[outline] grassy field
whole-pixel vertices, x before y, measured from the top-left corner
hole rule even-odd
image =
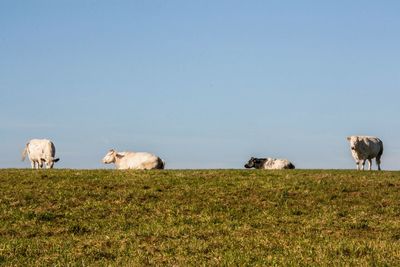
[[[116,266],[173,265],[178,266],[241,265],[268,265],[291,266],[306,265],[395,266],[400,264],[400,172],[367,172],[323,170],[266,171],[254,170],[214,170],[126,171],[104,170],[63,170],[37,171],[12,169],[0,171],[0,264],[22,266],[41,265]]]

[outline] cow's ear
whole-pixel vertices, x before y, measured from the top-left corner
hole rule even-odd
[[[348,136],[347,139],[349,142],[351,140],[351,136]]]
[[[55,158],[54,160],[53,158],[53,162],[58,162],[59,160],[59,158]]]
[[[126,155],[118,154],[117,152],[116,157],[120,158],[122,158]]]

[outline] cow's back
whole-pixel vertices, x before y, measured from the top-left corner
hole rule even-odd
[[[119,168],[122,169],[152,169],[156,168],[159,164],[159,158],[154,155],[150,153],[144,152],[123,152],[119,154],[125,155],[124,156],[119,163]]]
[[[362,141],[361,142],[357,148],[356,154],[357,152],[358,156],[364,159],[374,158],[383,152],[383,143],[379,138],[371,136],[361,136],[358,138]]]
[[[289,161],[285,159],[280,159],[268,158],[264,164],[264,169],[294,169],[294,165]]]
[[[33,139],[29,141],[28,146],[28,154],[30,159],[33,160],[40,159],[45,153],[45,151],[47,151],[48,140],[37,139]]]

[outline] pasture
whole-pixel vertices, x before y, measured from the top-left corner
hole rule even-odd
[[[122,266],[172,265],[179,266],[240,265],[322,266],[327,265],[398,265],[400,261],[400,172],[378,172],[339,170],[294,170],[276,171],[254,170],[172,170],[158,171],[72,170],[33,170],[5,169],[0,171],[0,264],[20,266],[35,265]]]

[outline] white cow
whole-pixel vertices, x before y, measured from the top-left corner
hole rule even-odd
[[[295,166],[289,161],[285,159],[265,158],[254,158],[252,157],[244,167],[246,168],[267,169],[295,169]]]
[[[141,170],[160,169],[164,169],[165,165],[164,161],[160,158],[152,154],[145,152],[118,152],[113,149],[111,149],[105,156],[102,160],[104,164],[114,163],[117,169],[134,169]]]
[[[44,139],[31,139],[26,145],[23,151],[22,156],[22,161],[26,160],[25,159],[26,155],[28,155],[30,162],[31,160],[31,165],[32,169],[37,168],[35,169],[43,168],[43,163],[45,163],[47,169],[53,168],[55,162],[59,162],[59,158],[55,158],[55,152],[56,152],[54,144],[50,140]]]
[[[350,143],[351,152],[353,157],[356,162],[357,170],[360,170],[360,162],[362,165],[362,170],[364,170],[364,166],[367,159],[368,160],[369,166],[369,170],[371,170],[372,163],[372,159],[376,157],[376,163],[378,167],[378,170],[381,170],[380,164],[381,162],[381,158],[383,151],[383,142],[379,138],[371,136],[350,136],[346,138]]]

